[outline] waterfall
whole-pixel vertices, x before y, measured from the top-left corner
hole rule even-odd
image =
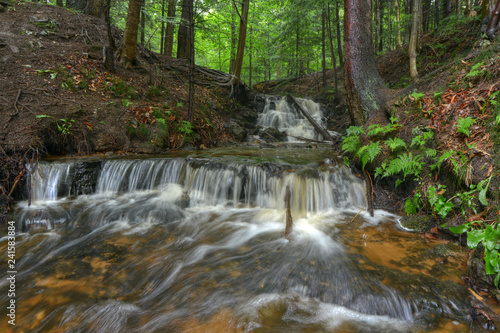
[[[149,159],[125,159],[104,161],[98,174],[95,189],[90,192],[98,194],[134,192],[140,190],[154,190],[165,184],[179,184],[189,197],[191,206],[241,204],[283,210],[284,206],[283,198],[286,186],[290,186],[292,209],[295,214],[304,215],[310,212],[317,212],[363,206],[364,200],[364,183],[350,174],[349,170],[343,165],[330,165],[321,171],[301,166],[277,166],[266,163],[226,163],[212,159],[180,158],[153,158]],[[72,189],[79,180],[74,172],[76,162],[61,163],[40,163],[32,175],[32,201],[43,201],[66,197],[72,195]]]
[[[269,96],[266,99],[264,108],[258,119],[257,125],[266,128],[274,128],[282,132],[287,132],[289,142],[298,142],[302,138],[317,140],[323,140],[322,136],[316,133],[313,127],[293,106],[288,103],[284,97]],[[323,116],[320,105],[311,100],[298,98],[297,100],[301,105],[314,119],[319,124],[324,127]]]

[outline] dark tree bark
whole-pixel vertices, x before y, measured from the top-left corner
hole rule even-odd
[[[178,33],[178,39],[177,58],[190,58],[190,28],[191,22],[190,17],[190,13],[192,13],[193,4],[193,0],[183,0],[182,9],[181,22],[179,26]]]
[[[235,65],[233,75],[240,79],[242,69],[244,52],[246,40],[246,34],[248,17],[249,5],[249,0],[243,0],[242,3],[240,21],[239,30],[239,34],[237,52],[235,60]]]
[[[167,14],[168,20],[165,35],[165,43],[164,50],[166,56],[172,57],[173,45],[174,27],[174,23],[172,22],[175,17],[176,9],[176,0],[168,0],[168,10]]]
[[[419,76],[417,69],[417,56],[419,47],[420,21],[421,21],[422,7],[421,0],[414,0],[413,8],[412,21],[412,28],[409,46],[410,70],[410,74],[414,83],[418,82]]]
[[[63,0],[56,0],[56,5],[60,7],[63,7]]]
[[[110,13],[111,5],[111,0],[106,0],[107,4],[105,15],[106,27],[107,31],[108,45],[106,48],[105,53],[105,61],[104,61],[106,69],[111,72],[115,72],[114,59],[114,53],[116,48],[112,34],[111,25]]]
[[[380,75],[376,66],[374,56],[370,25],[365,23],[371,21],[371,13],[369,0],[345,0],[344,34],[345,56],[344,82],[346,94],[346,100],[349,110],[352,122],[357,125],[362,125],[368,122],[374,122],[381,123],[387,121],[385,113],[386,105],[390,92]]]
[[[385,0],[379,0],[379,35],[378,50],[379,52],[383,52],[383,29],[384,23],[383,25],[384,12],[383,1]]]
[[[188,116],[188,122],[192,122],[193,118],[194,98],[194,80],[195,60],[194,37],[194,10],[193,6],[190,7],[189,18],[190,25],[189,30],[189,40],[190,48],[189,46],[190,58],[189,87],[189,95]]]
[[[397,44],[399,48],[402,48],[403,41],[402,43],[401,28],[400,9],[400,0],[394,0],[394,5],[396,14],[397,32]]]
[[[126,26],[125,28],[122,47],[120,53],[120,61],[123,66],[128,69],[131,69],[133,61],[135,60],[136,55],[137,43],[138,27],[140,19],[140,15],[141,9],[143,2],[142,0],[130,0],[128,9]]]
[[[431,0],[423,0],[422,7],[422,31],[425,35],[429,30],[430,20],[430,16]]]
[[[236,30],[236,24],[235,24],[237,8],[235,3],[233,0],[233,9],[231,13],[231,45],[230,56],[229,69],[229,73],[233,73],[234,69],[236,54],[237,45]]]

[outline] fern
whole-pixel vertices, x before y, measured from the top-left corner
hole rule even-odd
[[[470,128],[470,126],[476,123],[476,120],[471,117],[468,117],[464,118],[459,118],[457,121],[457,126],[456,124],[457,130],[458,132],[463,134],[469,137],[470,133],[469,134]]]
[[[480,62],[472,66],[471,70],[470,71],[465,77],[473,77],[479,74],[481,71],[480,67],[484,65],[484,62]]]
[[[407,148],[407,146],[405,142],[402,139],[398,138],[391,138],[385,141],[385,142],[387,145],[391,150],[393,152],[399,148]]]
[[[396,159],[392,159],[385,169],[383,177],[387,177],[403,172],[403,179],[405,179],[408,175],[412,174],[417,177],[419,176],[423,166],[420,161],[422,157],[419,155],[413,156],[411,152],[407,155],[403,154],[399,155]]]
[[[400,124],[396,124],[388,125],[382,127],[378,124],[373,124],[368,127],[368,131],[367,135],[370,136],[375,136],[381,133],[384,135],[392,131],[396,130],[396,128],[401,126]]]
[[[343,141],[342,148],[343,151],[353,153],[357,151],[359,147],[359,137],[354,135],[350,135],[350,136],[345,137]]]
[[[439,170],[442,164],[445,160],[449,160],[455,153],[454,151],[446,151],[446,152],[442,154],[436,163],[430,166],[430,167],[432,171],[437,168]]]
[[[364,134],[364,131],[362,127],[354,126],[350,126],[346,131],[347,135],[350,136],[355,135],[359,135]]]
[[[420,99],[425,96],[425,94],[416,92],[414,92],[411,94],[409,95],[414,98],[415,102],[416,102]]]
[[[380,153],[381,149],[379,142],[372,142],[371,144],[361,147],[357,153],[358,156],[361,160],[363,165],[363,169],[368,162],[372,162],[379,153]]]

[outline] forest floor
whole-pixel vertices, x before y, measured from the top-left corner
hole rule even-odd
[[[107,43],[105,24],[99,19],[57,7],[33,3],[19,3],[0,13],[0,166],[0,216],[5,217],[19,180],[26,175],[24,162],[50,155],[99,155],[156,154],[178,149],[204,149],[217,146],[238,144],[245,136],[237,137],[234,130],[230,131],[227,124],[235,122],[243,128],[247,120],[255,119],[243,98],[238,102],[229,99],[230,87],[223,82],[231,76],[199,66],[195,71],[194,118],[188,122],[188,61],[160,55],[138,46],[140,65],[129,71],[119,67],[112,73],[104,69],[103,48]],[[474,216],[483,220],[496,220],[498,201],[498,116],[500,112],[500,76],[499,43],[482,40],[479,30],[480,21],[472,19],[466,22],[447,25],[437,33],[424,36],[418,62],[421,79],[414,87],[414,94],[395,97],[393,114],[402,126],[396,134],[411,146],[415,129],[431,129],[434,134],[431,146],[438,152],[455,151],[458,157],[444,162],[441,172],[435,172],[418,185],[407,180],[395,190],[392,178],[375,180],[375,207],[403,212],[406,198],[415,193],[416,187],[429,186],[439,180],[450,189],[457,189],[476,184],[493,175],[488,196],[492,203]],[[256,84],[252,93],[283,94],[312,98],[321,103],[329,117],[328,128],[344,135],[351,121],[342,97],[342,72],[338,71],[338,90],[334,89],[334,70],[327,71],[327,87],[322,86],[322,73]],[[411,85],[408,55],[404,50],[398,49],[380,56],[377,61],[381,75],[393,92]],[[450,177],[462,157],[466,161],[463,177]],[[438,236],[437,226],[441,220],[434,214],[427,229]],[[465,222],[465,218],[458,210],[448,224],[456,226]],[[465,133],[460,128],[459,119],[469,117],[474,120]],[[119,48],[121,39],[121,32],[115,29],[113,35]],[[366,167],[372,175],[376,169],[375,163]]]

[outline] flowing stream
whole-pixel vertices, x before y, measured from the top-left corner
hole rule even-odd
[[[399,226],[396,215],[378,210],[372,218],[364,210],[365,184],[333,156],[328,147],[315,149],[274,150],[261,149],[215,150],[203,153],[122,159],[73,159],[46,161],[30,167],[32,183],[31,193],[32,203],[19,202],[10,218],[17,224],[16,263],[16,329],[20,332],[418,332],[422,331],[467,332],[469,327],[467,289],[459,280],[465,269],[465,255],[458,250],[452,251],[446,262],[431,249],[440,242],[425,243],[419,235],[404,232]],[[289,241],[284,237],[285,217],[285,189],[288,185],[291,191],[291,206],[294,228]],[[0,296],[4,305],[8,303],[6,269],[2,269],[0,277]],[[0,240],[1,264],[7,263],[5,237]],[[13,328],[2,318],[0,332],[7,332]]]

